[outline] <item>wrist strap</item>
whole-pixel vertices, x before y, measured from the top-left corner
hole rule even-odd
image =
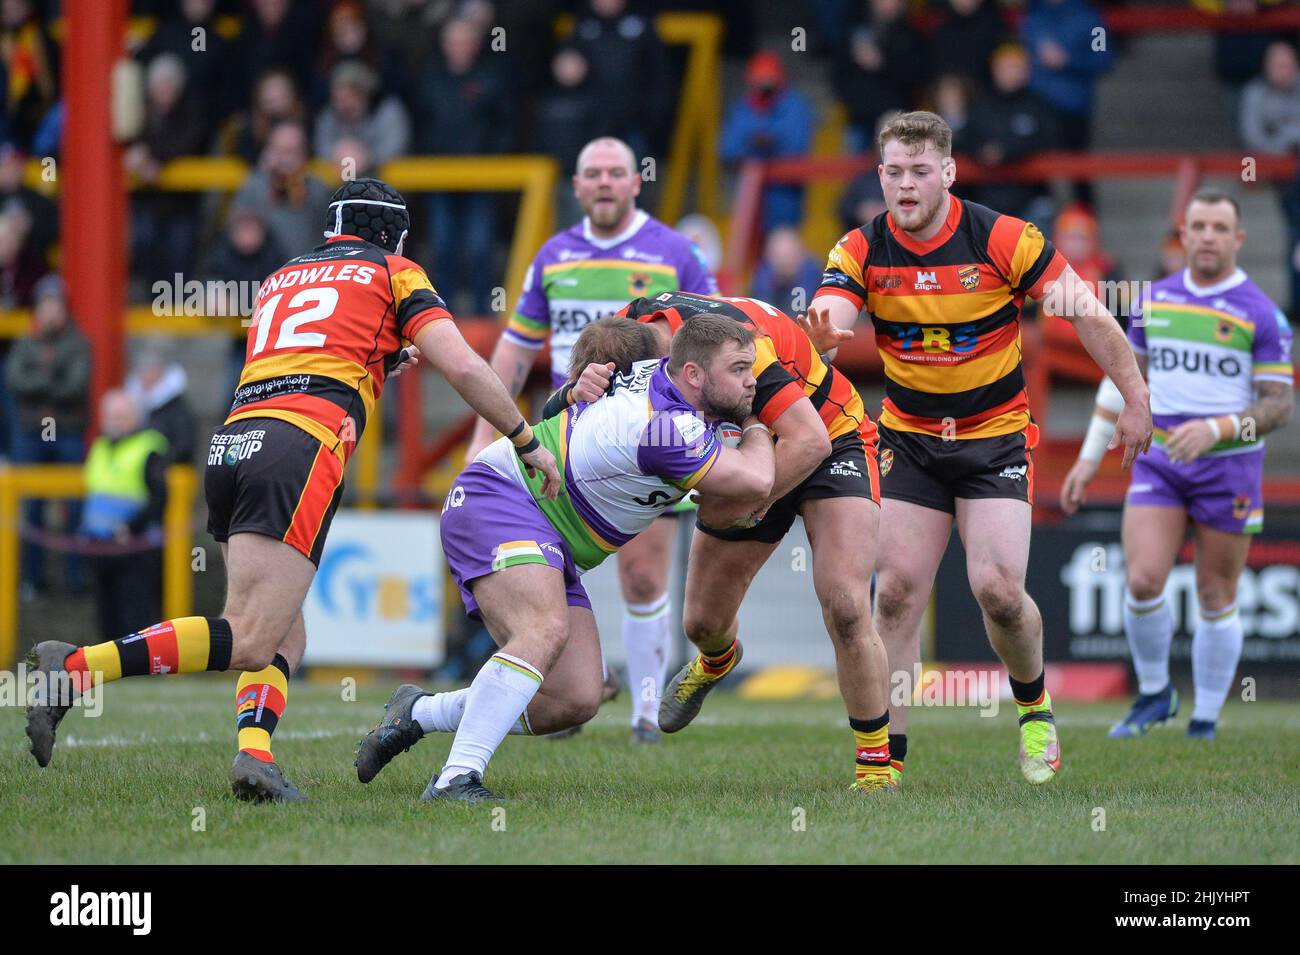
[[[771,437],[771,431],[764,423],[755,423],[742,428],[742,436],[750,430],[759,429],[763,430]]]
[[[516,453],[521,456],[529,454],[536,450],[540,447],[540,440],[534,435],[526,445],[520,446],[516,445],[515,448]]]
[[[516,450],[522,453],[528,453],[536,448],[538,442],[531,428],[526,421],[521,421],[519,425],[507,436],[514,446]]]
[[[1210,430],[1216,444],[1223,440],[1222,432],[1216,417],[1209,417],[1202,419]]]
[[[567,382],[563,387],[562,392],[565,405],[570,406],[574,403],[573,392],[576,382]]]

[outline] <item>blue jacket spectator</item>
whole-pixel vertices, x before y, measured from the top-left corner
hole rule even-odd
[[[723,159],[729,162],[804,155],[809,150],[815,119],[810,104],[802,94],[788,87],[784,67],[779,57],[770,51],[760,51],[750,61],[746,69],[744,95],[731,106],[722,131],[721,148]],[[802,217],[803,188],[798,186],[769,186],[764,191],[764,225],[767,229],[798,223]]]
[[[796,228],[787,226],[773,229],[765,240],[763,257],[756,270],[751,285],[751,293],[754,298],[768,303],[792,315],[805,311],[821,281],[821,265],[806,249]]]
[[[1102,50],[1093,48],[1102,44],[1094,38],[1094,31],[1103,25],[1100,14],[1090,0],[1030,0],[1021,29],[1021,41],[1031,55],[1032,63],[1030,89],[1057,111],[1075,116],[1091,116],[1094,87],[1098,78],[1111,68],[1112,58],[1108,37],[1101,35],[1106,41]]]

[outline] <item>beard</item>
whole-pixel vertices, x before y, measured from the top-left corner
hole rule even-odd
[[[922,232],[931,226],[938,214],[942,204],[943,196],[941,192],[930,204],[926,205],[919,201],[910,211],[890,210],[896,224],[906,232]]]
[[[625,217],[631,206],[630,202],[615,199],[611,202],[598,202],[594,199],[586,212],[593,224],[601,228],[611,228],[618,224]]]
[[[724,395],[711,382],[707,382],[701,392],[701,401],[700,410],[707,418],[728,420],[740,423],[751,414],[753,395],[745,394],[738,398]]]

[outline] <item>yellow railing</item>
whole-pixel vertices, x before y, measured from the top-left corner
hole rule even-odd
[[[84,493],[83,469],[75,465],[0,466],[0,668],[11,668],[15,664],[18,644],[18,605],[21,502],[26,499],[57,499],[81,497]],[[162,606],[164,619],[190,615],[193,606],[191,521],[198,480],[194,467],[176,464],[167,473],[167,499],[163,519],[164,536]]]

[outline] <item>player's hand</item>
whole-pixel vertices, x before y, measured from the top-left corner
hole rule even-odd
[[[597,400],[605,394],[608,389],[616,368],[615,364],[611,362],[603,364],[592,363],[585,368],[571,391],[573,402],[592,402]]]
[[[1100,463],[1079,458],[1068,472],[1063,484],[1060,497],[1061,508],[1067,515],[1074,514],[1086,500],[1086,486],[1095,477]]]
[[[854,332],[850,329],[841,329],[836,327],[831,320],[829,308],[821,308],[809,307],[806,314],[796,316],[797,322],[811,341],[819,354],[826,354],[854,337]]]
[[[1106,450],[1111,450],[1123,446],[1122,468],[1126,470],[1130,467],[1137,454],[1146,452],[1150,446],[1153,430],[1149,399],[1140,403],[1126,401],[1117,421],[1115,430]],[[1202,430],[1209,430],[1202,424]]]
[[[1204,419],[1188,420],[1176,427],[1170,434],[1165,443],[1165,450],[1173,463],[1190,463],[1217,443],[1217,439]]]
[[[535,476],[536,471],[540,470],[543,476],[542,493],[548,500],[553,499],[557,496],[562,486],[562,482],[555,459],[549,450],[544,447],[539,447],[526,454],[520,454],[521,459],[530,478]]]
[[[397,378],[406,370],[413,367],[418,363],[420,356],[420,351],[415,345],[411,344],[402,349],[398,356],[397,361],[387,373],[387,378]]]

